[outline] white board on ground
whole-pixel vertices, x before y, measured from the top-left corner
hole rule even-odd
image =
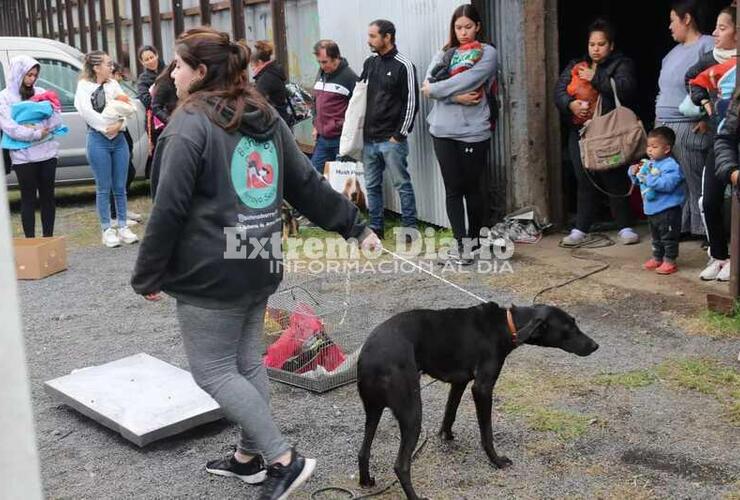
[[[202,424],[214,421],[224,417],[220,407],[212,398],[196,385],[190,373],[144,353],[140,353],[110,363],[76,370],[69,374],[46,382],[45,389],[55,398],[105,426],[119,433],[125,438],[139,446],[144,446],[154,441],[177,434]]]

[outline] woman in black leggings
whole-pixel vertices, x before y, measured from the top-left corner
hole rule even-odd
[[[3,134],[16,141],[14,146],[19,148],[10,150],[10,156],[13,169],[16,173],[21,193],[21,217],[24,233],[27,238],[35,238],[35,208],[38,200],[41,209],[42,235],[46,237],[54,236],[55,208],[54,190],[58,151],[58,143],[48,136],[61,124],[61,114],[53,106],[49,106],[50,116],[36,123],[19,123],[14,119],[13,106],[45,92],[35,85],[40,69],[39,63],[33,58],[26,56],[19,56],[11,60],[11,65],[7,88],[0,92],[0,124]]]
[[[435,154],[440,165],[446,193],[446,209],[457,245],[457,252],[450,252],[452,261],[463,266],[473,263],[473,251],[479,247],[479,234],[484,222],[484,189],[481,182],[491,138],[491,117],[486,90],[496,75],[497,53],[493,46],[482,41],[482,31],[481,17],[473,5],[462,5],[455,10],[451,20],[449,41],[435,57],[428,69],[422,90],[425,95],[435,100],[433,109],[427,118],[433,138]]]

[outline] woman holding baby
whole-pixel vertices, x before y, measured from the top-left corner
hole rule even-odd
[[[116,80],[112,78],[113,61],[104,51],[94,51],[86,54],[75,97],[75,107],[88,125],[87,142],[87,156],[94,175],[96,186],[96,207],[102,230],[102,243],[107,247],[117,247],[122,242],[130,244],[138,241],[138,237],[128,228],[124,216],[119,221],[118,231],[112,227],[109,200],[112,191],[118,215],[127,213],[126,182],[128,172],[129,154],[128,145],[122,132],[125,128],[125,118],[133,112],[129,99]]]
[[[577,198],[576,223],[569,235],[562,239],[561,246],[576,247],[586,242],[594,219],[597,201],[607,197],[619,231],[619,238],[622,244],[634,244],[639,242],[639,235],[631,228],[632,216],[628,199],[625,195],[629,190],[626,165],[599,172],[587,172],[582,163],[579,142],[579,132],[582,126],[595,115],[597,100],[601,98],[601,113],[605,114],[615,109],[616,103],[612,82],[621,103],[629,107],[637,91],[636,71],[633,61],[615,49],[615,34],[610,24],[603,20],[595,20],[588,29],[587,56],[571,61],[561,74],[555,89],[555,101],[563,118],[569,125],[568,147],[577,183]]]
[[[493,117],[489,101],[491,87],[496,77],[497,53],[495,48],[484,41],[481,17],[474,5],[466,4],[459,7],[454,11],[450,25],[450,37],[447,43],[433,59],[427,71],[422,90],[424,95],[434,100],[434,106],[427,119],[434,144],[435,153],[440,166],[446,193],[446,209],[457,247],[449,255],[451,262],[460,265],[470,265],[479,246],[479,234],[484,222],[485,196],[482,187],[482,177],[490,144]]]

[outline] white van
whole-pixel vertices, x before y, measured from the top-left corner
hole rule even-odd
[[[27,55],[37,60],[41,66],[37,86],[57,92],[62,104],[62,120],[71,129],[69,134],[59,139],[59,167],[56,172],[57,185],[93,181],[93,175],[87,160],[85,144],[88,127],[74,107],[74,98],[84,55],[75,48],[55,40],[41,38],[21,37],[0,37],[0,90],[5,88],[12,58],[19,55]],[[136,93],[134,87],[126,82],[121,82],[123,89],[131,97],[137,108],[135,117],[127,120],[127,127],[133,140],[132,160],[138,177],[144,177],[148,152],[148,139],[145,127],[145,111],[142,104],[135,99]],[[14,172],[6,177],[8,187],[18,185]]]

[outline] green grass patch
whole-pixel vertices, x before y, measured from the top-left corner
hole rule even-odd
[[[665,362],[658,367],[657,372],[662,379],[673,385],[705,394],[718,396],[727,393],[740,392],[740,374],[737,370],[723,365],[715,360],[704,358],[696,358],[692,359],[674,360]]]
[[[582,435],[587,431],[591,417],[576,412],[566,411],[548,407],[537,406],[529,404],[505,403],[500,409],[506,413],[523,417],[531,429],[540,432],[551,432],[555,434],[560,438],[564,440],[568,440],[576,438]]]
[[[734,338],[740,338],[740,305],[737,305],[733,316],[728,316],[710,311],[705,311],[701,314],[700,319],[707,324],[710,329],[715,332],[715,336]]]
[[[588,389],[590,382],[569,377],[556,377],[543,372],[525,372],[512,370],[503,374],[496,386],[495,391],[504,401],[500,408],[502,412],[523,418],[529,427],[534,431],[553,433],[559,440],[570,440],[581,436],[588,430],[590,423],[596,420],[593,416],[582,414],[574,411],[557,408],[556,403],[576,397]]]
[[[606,373],[598,376],[593,380],[596,384],[608,386],[620,386],[630,389],[634,389],[648,386],[654,383],[657,379],[656,374],[650,370],[635,370],[633,371],[618,373]]]
[[[610,373],[599,375],[593,379],[594,384],[609,386],[618,386],[630,389],[635,389],[648,386],[659,381],[670,387],[688,390],[715,397],[723,405],[723,416],[731,425],[740,427],[740,371],[732,367],[723,364],[717,360],[706,358],[686,358],[665,361],[651,369],[637,370],[620,373]]]

